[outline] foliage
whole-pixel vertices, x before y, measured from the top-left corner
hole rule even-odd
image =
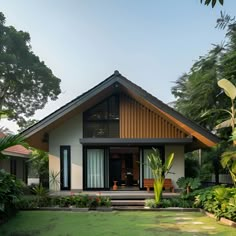
[[[221,163],[223,167],[228,169],[230,174],[235,187],[236,187],[236,147],[234,146],[228,149],[222,154],[221,159]]]
[[[100,196],[96,197],[96,202],[98,207],[99,206],[110,207],[111,205],[111,201],[109,197],[107,197],[99,195]]]
[[[33,115],[36,110],[43,108],[48,101],[48,99],[56,100],[61,91],[59,87],[60,81],[45,64],[43,61],[40,61],[39,57],[34,54],[31,48],[30,41],[30,36],[28,32],[18,31],[12,26],[6,26],[4,14],[0,12],[0,73],[1,77],[0,84],[0,110],[8,111],[8,119],[16,120],[20,126],[24,122],[25,118]]]
[[[175,207],[188,208],[192,208],[193,206],[193,201],[190,199],[179,197],[173,197],[175,198],[163,199],[161,200],[159,204],[156,204],[155,200],[153,199],[145,199],[145,207],[154,208],[160,208]]]
[[[166,163],[162,163],[158,149],[153,148],[153,152],[152,152],[147,156],[148,160],[148,165],[150,168],[152,172],[154,179],[154,191],[156,204],[158,204],[160,201],[162,193],[165,177],[168,172],[169,174],[169,170],[171,169],[174,157],[174,153],[172,153],[170,154],[165,162]]]
[[[220,17],[217,21],[217,27],[222,29],[226,28],[227,30],[225,37],[225,43],[216,45],[204,56],[202,56],[193,64],[188,73],[186,73],[180,77],[172,88],[172,93],[176,98],[175,109],[190,119],[193,120],[202,126],[212,131],[220,122],[222,127],[230,124],[231,128],[219,129],[215,131],[224,142],[228,141],[228,137],[232,132],[232,127],[234,119],[232,116],[236,112],[233,110],[227,110],[227,112],[221,113],[222,110],[226,111],[225,107],[232,108],[234,97],[231,93],[230,99],[222,93],[222,87],[226,92],[227,87],[233,87],[228,83],[235,84],[236,82],[236,25],[235,18],[232,18],[228,15],[221,13]],[[219,160],[221,147],[217,150],[210,150],[209,156],[213,155],[211,166],[216,176],[216,181],[220,170]],[[212,116],[212,111],[220,111],[213,114]],[[220,87],[216,85],[219,83]]]
[[[46,190],[40,185],[36,187],[35,191],[36,195],[22,196],[18,202],[17,203],[17,208],[20,209],[32,209],[40,207],[72,207],[72,206],[78,208],[91,208],[93,209],[99,206],[110,207],[111,205],[111,201],[110,197],[104,196],[100,196],[102,195],[92,197],[85,194],[74,195],[72,192],[70,196],[49,196]]]
[[[32,193],[38,197],[44,197],[48,196],[48,190],[43,187],[42,184],[41,184],[34,186],[32,189]]]
[[[74,201],[76,207],[81,208],[89,208],[91,204],[91,199],[88,195],[84,194],[83,195],[79,195],[74,197],[75,200]]]
[[[235,150],[236,142],[235,135],[236,131],[235,126],[236,119],[235,114],[235,108],[234,104],[236,96],[236,88],[231,82],[226,79],[221,79],[223,80],[218,81],[218,85],[223,89],[226,95],[230,98],[231,102],[231,109],[229,110],[225,109],[221,109],[226,112],[230,115],[230,118],[217,125],[216,128],[217,129],[223,128],[231,126],[232,131],[232,135],[231,139],[233,142],[233,149],[231,148],[222,154],[221,159],[221,163],[223,167],[228,169],[232,178],[234,184],[236,187],[236,153],[235,155],[236,148]]]
[[[201,56],[193,65],[188,73],[186,73],[177,80],[175,86],[172,87],[172,94],[176,97],[175,108],[180,112],[201,125],[211,130],[223,120],[227,117],[217,113],[212,116],[208,111],[219,109],[217,110],[223,109],[226,107],[230,107],[230,101],[222,94],[221,89],[217,86],[217,82],[224,78],[235,84],[236,80],[236,66],[235,62],[236,58],[236,26],[234,18],[227,17],[221,13],[221,17],[217,20],[217,27],[221,29],[222,25],[227,26],[226,43],[224,44],[215,45],[205,56]],[[220,130],[218,132],[223,139],[229,135],[224,136],[229,130],[224,131]],[[207,112],[208,112],[208,116],[201,116]]]
[[[5,171],[6,170],[1,169],[0,172],[0,220],[1,218],[5,219],[5,218],[10,216],[10,214],[14,213],[15,204],[19,199],[22,194],[22,184],[19,180],[15,179],[12,175]]]
[[[219,219],[222,217],[224,217],[231,220],[236,221],[236,189],[234,188],[227,188],[223,186],[214,186],[216,187],[209,188],[198,192],[195,197],[195,201],[194,203],[196,207],[200,207],[209,212],[212,213]]]
[[[158,203],[157,205],[155,199],[145,199],[144,204],[145,207],[152,208],[157,208],[158,207]]]
[[[201,185],[200,180],[199,178],[188,178],[182,177],[178,179],[177,182],[176,182],[179,187],[185,189],[187,193],[187,194],[192,190],[198,189]]]
[[[48,167],[49,161],[49,157],[47,152],[35,148],[31,148],[32,153],[31,151],[30,159],[28,160],[32,168],[36,170],[38,175],[40,178],[40,183],[43,183],[44,185],[43,177],[46,176],[47,176],[47,180],[48,182],[48,177],[49,171]]]
[[[211,4],[212,8],[216,5],[217,1],[218,2],[222,5],[224,4],[224,0],[200,0],[201,3],[205,2],[203,3],[208,6],[209,5]]]
[[[46,203],[45,198],[44,201],[43,201],[39,204],[39,200],[37,196],[33,195],[28,195],[30,196],[22,196],[16,204],[16,208],[21,210],[25,210],[34,209],[38,207],[40,206],[38,205],[42,206],[42,204],[41,203],[44,203],[46,205],[47,201]]]
[[[41,184],[34,186],[32,189],[32,193],[36,196],[37,206],[40,207],[47,205],[46,200],[48,197],[48,190],[43,187],[42,184]]]
[[[194,178],[199,176],[200,168],[198,158],[198,151],[195,151],[191,153],[187,153],[185,156],[185,177],[190,177]]]
[[[23,132],[23,131],[32,126],[38,122],[38,120],[34,119],[27,119],[29,120],[25,120],[24,123],[23,122],[18,130],[19,133]]]

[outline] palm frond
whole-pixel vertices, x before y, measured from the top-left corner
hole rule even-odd
[[[19,134],[17,135],[8,135],[4,137],[0,138],[0,158],[5,156],[1,153],[1,152],[8,148],[12,146],[19,145],[21,145],[25,147],[26,148],[27,148],[30,146],[24,141],[25,139],[26,138]]]

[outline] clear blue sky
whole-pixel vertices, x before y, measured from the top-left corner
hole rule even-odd
[[[54,74],[62,80],[61,87],[62,93],[56,102],[51,102],[42,110],[36,113],[35,118],[40,119],[44,117],[67,102],[94,86],[112,74],[116,69],[130,80],[137,84],[164,102],[168,103],[174,100],[170,92],[174,81],[185,72],[188,72],[195,60],[209,51],[213,44],[219,43],[224,40],[225,31],[215,29],[216,20],[220,15],[220,9],[234,17],[236,10],[236,0],[226,0],[223,7],[219,5],[213,9],[200,4],[200,0],[39,0],[0,0],[0,9],[7,19],[6,24],[15,26],[16,29],[30,32],[32,49],[52,70]],[[11,129],[15,128],[7,124]]]

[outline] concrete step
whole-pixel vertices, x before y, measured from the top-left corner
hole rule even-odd
[[[140,211],[147,210],[143,207],[145,206],[113,206],[113,210],[116,210],[123,211],[121,210],[126,211],[128,210],[133,211],[138,211],[142,210]]]
[[[143,208],[144,204],[144,200],[111,200],[112,206],[142,206]]]

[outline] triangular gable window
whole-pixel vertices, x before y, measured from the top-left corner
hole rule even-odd
[[[117,96],[112,96],[110,97],[104,101],[96,105],[90,109],[84,112],[84,133],[84,138],[105,138],[109,137],[118,138],[119,136],[119,97]]]

